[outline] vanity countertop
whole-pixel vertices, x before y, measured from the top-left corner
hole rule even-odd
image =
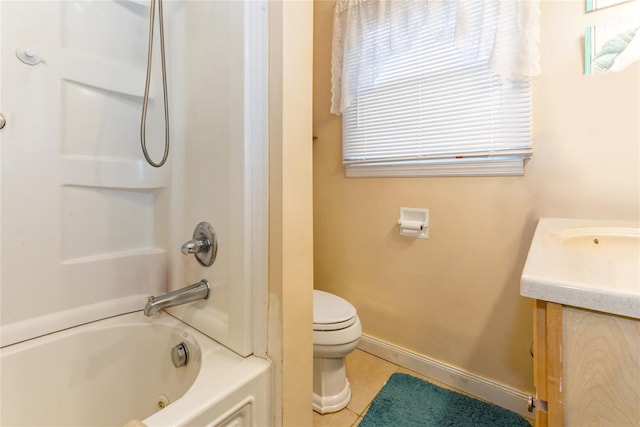
[[[640,319],[640,223],[631,221],[599,220],[552,218],[540,218],[534,234],[521,278],[521,295],[531,298]]]

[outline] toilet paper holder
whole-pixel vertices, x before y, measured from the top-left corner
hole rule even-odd
[[[424,239],[428,239],[428,232],[429,210],[427,209],[411,208],[400,207],[400,217],[398,221],[400,228],[400,235],[404,236]]]

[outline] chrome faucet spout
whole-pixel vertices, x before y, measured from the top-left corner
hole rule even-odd
[[[203,299],[208,299],[210,295],[210,285],[208,281],[204,279],[199,282],[157,297],[150,297],[145,307],[144,312],[145,316],[151,316],[163,309]]]

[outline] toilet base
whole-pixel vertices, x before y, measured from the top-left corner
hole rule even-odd
[[[328,358],[314,357],[313,400],[313,410],[321,414],[336,412],[346,407],[351,399],[351,391],[350,384],[345,374],[344,357],[340,358]]]

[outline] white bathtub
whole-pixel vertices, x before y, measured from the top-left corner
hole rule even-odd
[[[0,350],[0,426],[122,426],[130,420],[141,420],[148,426],[266,426],[271,424],[270,365],[266,360],[253,356],[243,358],[164,312],[148,319],[140,311],[84,325],[5,347]],[[171,349],[181,342],[187,343],[191,359],[186,366],[175,368],[171,360]]]

